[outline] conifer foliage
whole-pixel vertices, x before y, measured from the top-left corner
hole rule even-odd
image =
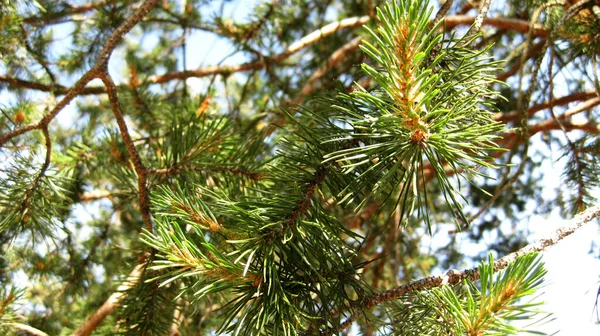
[[[342,333],[412,335],[505,335],[536,331],[534,322],[548,315],[539,311],[538,291],[546,273],[538,253],[600,215],[593,196],[597,194],[599,141],[595,107],[600,104],[597,68],[599,49],[591,41],[600,26],[599,1],[543,3],[481,0],[475,9],[472,2],[403,0],[375,1],[310,1],[294,0],[233,4],[251,11],[246,20],[227,16],[232,4],[198,0],[162,1],[155,0],[33,1],[0,0],[0,100],[0,238],[0,333],[43,335],[184,335],[207,334],[248,335],[329,335]],[[520,223],[533,204],[547,213],[555,206],[571,219],[568,227],[541,241],[529,242]],[[557,158],[544,156],[541,147],[557,150],[567,159],[562,176],[569,190],[558,190],[554,199],[541,199],[537,178],[543,164]],[[212,36],[235,51],[210,67],[194,57],[200,36]],[[458,237],[479,244],[483,253],[470,256],[461,251]],[[531,319],[532,329],[522,330],[513,320]],[[447,245],[426,243],[438,236],[449,237]],[[554,87],[568,88],[568,96],[554,97]],[[572,81],[564,74],[576,71],[587,79]],[[233,53],[246,61],[224,63]],[[511,233],[500,225],[500,219],[516,228]],[[464,267],[483,258],[477,268]],[[549,110],[549,119],[535,112]],[[486,241],[489,232],[496,240]]]

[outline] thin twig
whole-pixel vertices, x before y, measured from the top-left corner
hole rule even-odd
[[[492,0],[482,0],[480,6],[479,13],[476,17],[473,24],[465,34],[462,40],[465,41],[462,43],[467,43],[475,36],[479,33],[483,24],[484,20],[487,16],[488,11]]]
[[[70,92],[74,88],[68,88],[64,86],[56,84],[57,85],[50,85],[21,79],[4,75],[0,75],[0,82],[6,83],[12,86],[22,88],[52,93],[56,95],[64,95]],[[77,95],[94,95],[106,93],[106,89],[102,86],[95,86],[91,87],[85,87],[78,91]]]
[[[566,96],[554,99],[553,98],[552,106],[562,106],[577,101],[585,101],[567,110],[564,115],[565,118],[600,104],[600,98],[597,97],[595,90],[588,90],[588,91],[572,93]],[[519,116],[518,111],[512,111],[508,112],[499,112],[493,115],[492,119],[506,123],[516,120]],[[527,113],[529,118],[538,112],[546,109],[550,107],[550,101],[545,101],[545,102],[529,107]]]
[[[311,76],[306,82],[300,91],[300,96],[296,100],[297,103],[304,97],[308,95],[313,92],[317,88],[316,83],[331,69],[339,63],[344,59],[351,53],[357,50],[362,39],[361,37],[356,37],[341,47],[331,54],[328,58]]]
[[[446,0],[442,6],[441,4],[441,6],[433,20],[430,22],[429,27],[431,28],[433,27],[440,21],[444,18],[451,7],[454,1],[455,0]]]

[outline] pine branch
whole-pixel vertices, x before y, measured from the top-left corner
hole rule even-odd
[[[338,329],[330,330],[320,335],[332,335],[347,328],[362,315],[364,311],[387,302],[397,299],[407,294],[427,290],[445,285],[455,285],[466,279],[473,282],[479,280],[480,274],[478,268],[472,268],[461,271],[451,270],[444,275],[428,277],[378,293],[364,299],[360,306],[353,307],[355,312],[342,323]],[[567,225],[558,229],[550,236],[539,240],[501,258],[494,261],[494,273],[504,269],[519,257],[534,252],[539,252],[558,243],[561,240],[570,235],[585,224],[600,216],[600,206],[594,206],[575,216]]]
[[[50,165],[51,155],[52,151],[52,147],[50,135],[47,127],[44,127],[42,130],[44,136],[46,149],[44,162],[39,172],[36,176],[32,182],[28,187],[21,205],[19,213],[24,216],[30,204],[31,199],[34,193],[38,189],[40,182],[40,180],[44,177],[46,172]]]
[[[318,80],[322,78],[327,72],[338,64],[353,52],[359,49],[360,42],[362,41],[362,37],[356,37],[333,52],[309,78],[300,91],[298,98],[296,99],[296,103],[299,103],[303,98],[307,96],[315,90]]]

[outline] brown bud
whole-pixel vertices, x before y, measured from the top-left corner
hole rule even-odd
[[[20,123],[22,123],[25,119],[25,113],[21,109],[15,114],[14,118],[15,122]]]

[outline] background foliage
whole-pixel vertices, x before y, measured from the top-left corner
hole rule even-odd
[[[597,216],[599,133],[597,122],[600,1],[452,1],[428,4],[420,1],[317,1],[285,0],[266,2],[184,0],[176,1],[97,0],[93,1],[0,0],[0,235],[0,333],[188,335],[209,333],[272,334],[348,333],[351,324],[359,334],[439,335],[444,334],[517,333],[510,320],[535,317],[537,301],[528,301],[546,273],[534,252],[542,247],[520,249],[528,244],[527,218],[559,210],[566,219],[589,209],[573,222],[578,225]],[[545,188],[547,171],[562,170],[560,189]],[[431,276],[482,261],[479,268]],[[472,242],[481,253],[465,253],[460,245]]]

